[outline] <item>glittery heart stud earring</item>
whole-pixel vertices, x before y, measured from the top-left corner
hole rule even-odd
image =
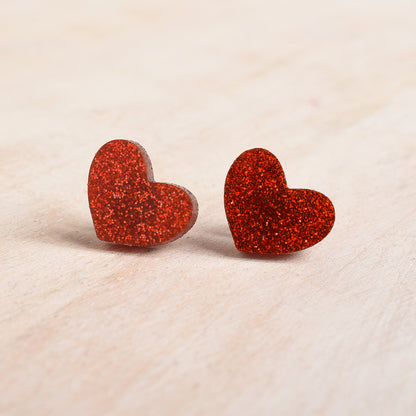
[[[227,175],[224,196],[225,210],[230,229],[237,249],[244,252],[264,254],[278,254],[294,252],[305,249],[321,241],[332,229],[335,219],[334,207],[328,197],[316,191],[305,189],[292,189],[288,188],[283,170],[277,158],[271,153],[265,149],[255,148],[242,153],[233,163]]]
[[[182,236],[194,225],[198,212],[198,207],[196,199],[189,191],[176,185],[154,182],[153,173],[150,160],[144,148],[137,143],[125,140],[114,140],[107,143],[99,149],[92,162],[89,174],[88,191],[89,204],[96,233],[98,238],[105,241],[132,246],[148,247],[172,241]]]

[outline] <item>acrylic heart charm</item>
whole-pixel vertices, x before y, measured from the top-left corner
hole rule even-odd
[[[180,237],[190,229],[196,221],[198,210],[196,199],[189,191],[176,185],[154,182],[153,173],[150,160],[144,148],[135,142],[124,140],[112,140],[99,149],[92,162],[89,174],[88,189],[89,204],[96,232],[98,238],[105,241],[132,246],[148,247],[175,240]]]
[[[284,172],[277,158],[271,153],[265,149],[255,148],[242,153],[233,163],[228,173],[225,184],[224,200],[227,219],[237,249],[244,252],[264,254],[278,254],[294,252],[307,248],[321,241],[332,229],[335,219],[335,212],[331,201],[324,195],[316,191],[305,189],[291,189],[287,187]]]

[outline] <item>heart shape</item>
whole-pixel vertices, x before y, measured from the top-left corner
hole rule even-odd
[[[268,254],[278,254],[294,252],[307,248],[321,241],[332,229],[335,219],[334,207],[328,197],[316,191],[305,189],[292,189],[288,188],[283,170],[277,158],[271,153],[265,149],[257,148],[242,153],[233,163],[227,175],[225,184],[224,199],[226,215],[235,244],[238,250],[251,253]]]
[[[198,208],[196,199],[189,191],[176,185],[154,182],[153,173],[150,160],[144,148],[137,143],[125,140],[113,140],[101,147],[93,159],[89,173],[88,190],[89,204],[97,236],[101,240],[132,246],[148,247],[172,241],[182,236],[193,226],[197,218]]]

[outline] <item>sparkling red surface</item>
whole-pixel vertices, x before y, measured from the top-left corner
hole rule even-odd
[[[132,246],[148,247],[174,240],[180,237],[190,229],[196,221],[198,210],[196,199],[189,191],[176,185],[154,182],[153,173],[150,160],[144,148],[135,142],[124,140],[114,140],[101,147],[93,159],[89,173],[88,190],[89,204],[96,232],[98,238],[105,241]]]
[[[237,249],[246,252],[264,254],[278,254],[294,252],[307,248],[321,241],[332,229],[335,219],[335,212],[331,201],[324,195],[316,191],[305,189],[291,189],[287,187],[284,172],[277,158],[271,152],[258,148],[249,150],[241,154],[233,163],[226,178],[224,199],[227,218]]]

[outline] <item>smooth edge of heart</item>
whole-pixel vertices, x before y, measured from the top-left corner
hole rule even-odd
[[[144,147],[134,140],[120,139],[113,139],[101,146],[94,156],[90,166],[88,178],[88,198],[90,211],[93,221],[94,228],[97,238],[101,241],[109,242],[110,243],[124,246],[148,248],[158,246],[172,242],[180,238],[190,230],[194,225],[197,219],[199,212],[199,206],[196,197],[189,190],[182,186],[170,183],[155,181],[153,169],[151,160],[147,152]],[[192,207],[192,212],[188,224],[175,236],[165,241],[150,245],[133,245],[120,243],[113,241],[101,239],[97,234],[97,230],[92,212],[93,210],[90,203],[90,196],[89,189],[90,177],[93,163],[99,153],[108,145],[115,143],[116,142],[122,142],[133,145],[137,148],[144,161],[146,178],[150,184],[161,184],[171,186],[182,190],[190,200]]]

